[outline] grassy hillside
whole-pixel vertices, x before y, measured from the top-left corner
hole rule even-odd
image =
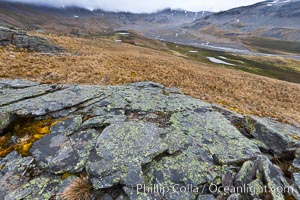
[[[171,43],[168,43],[168,47],[173,50],[182,54],[190,59],[203,63],[212,64],[207,57],[213,57],[234,65],[221,65],[224,67],[235,69],[255,74],[269,77],[277,79],[296,83],[300,83],[300,61],[278,57],[269,57],[247,56],[243,56],[235,54],[223,52],[222,51],[210,50]]]
[[[244,44],[248,46],[254,50],[258,52],[265,53],[291,53],[300,54],[300,42],[291,41],[287,41],[272,39],[260,37],[252,37],[243,40]]]
[[[190,59],[192,56],[159,42],[150,40],[143,43],[139,42],[129,44],[116,41],[116,34],[109,37],[80,38],[49,35],[43,35],[58,45],[67,49],[66,54],[56,55],[45,55],[16,49],[12,47],[0,47],[0,78],[23,78],[48,83],[67,83],[100,84],[104,85],[113,84],[121,84],[139,81],[151,81],[158,82],[170,87],[178,87],[185,93],[194,97],[214,103],[220,104],[230,109],[243,113],[249,113],[264,116],[271,116],[290,123],[300,122],[300,85],[255,75],[234,69],[225,68],[223,65],[215,65],[205,60]],[[151,44],[152,48],[146,47]],[[250,60],[252,58],[244,58]]]

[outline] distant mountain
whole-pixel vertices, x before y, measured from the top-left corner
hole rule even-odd
[[[211,48],[228,51],[243,52],[248,50],[263,53],[300,53],[300,0],[268,0],[248,6],[238,7],[226,11],[215,13],[202,11],[200,12],[191,12],[183,10],[177,10],[167,9],[148,14],[137,14],[126,12],[109,12],[101,10],[91,10],[75,7],[64,7],[58,8],[27,4],[0,1],[0,26],[11,26],[29,30],[36,30],[49,33],[81,35],[94,35],[106,33],[110,33],[114,31],[134,31],[145,36],[164,41],[174,42],[192,46]]]
[[[192,23],[184,27],[188,30],[197,31],[205,31],[209,30],[213,34],[217,34],[220,38],[220,32],[224,32],[224,36],[236,36],[240,34],[245,34],[256,36],[268,37],[283,40],[300,41],[300,0],[271,0],[262,2],[253,5],[235,8],[230,10],[213,14],[201,19],[196,20]]]
[[[0,2],[0,25],[5,26],[13,26],[18,27],[23,29],[36,30],[40,29],[48,32],[52,32],[66,34],[72,32],[83,33],[103,31],[111,28],[118,27],[118,24],[101,16],[103,15],[98,16],[99,13],[94,13],[91,11],[86,9],[74,7],[60,8],[55,8],[43,6],[34,5],[18,3]]]
[[[5,26],[13,26],[25,29],[36,30],[40,29],[45,31],[66,34],[70,33],[83,34],[106,32],[121,27],[142,25],[148,27],[163,25],[170,26],[176,26],[177,28],[187,23],[191,23],[196,20],[209,14],[208,12],[203,12],[195,13],[182,10],[178,10],[166,9],[155,13],[147,14],[136,14],[125,12],[108,12],[101,10],[88,10],[83,8],[73,7],[56,8],[50,7],[19,3],[4,2],[0,1],[0,25]]]

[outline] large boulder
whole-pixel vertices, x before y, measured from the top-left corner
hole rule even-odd
[[[0,175],[0,195],[7,199],[59,199],[59,194],[76,187],[76,176],[84,177],[84,184],[91,197],[102,199],[247,199],[263,198],[267,194],[276,200],[291,197],[297,199],[299,191],[299,144],[298,139],[300,133],[298,128],[268,119],[251,116],[245,116],[182,94],[178,89],[168,88],[154,82],[143,82],[120,86],[56,85],[41,84],[22,80],[0,80],[0,120],[1,142]],[[294,192],[287,193],[270,190],[276,187],[293,189]],[[248,190],[237,192],[236,188],[244,186],[256,188],[255,192]],[[278,158],[281,162],[290,163],[287,170],[278,164]],[[19,148],[28,150],[28,154],[20,154]],[[28,123],[33,123],[28,130]],[[24,129],[24,119],[27,123]]]
[[[9,44],[14,45],[18,48],[22,48],[27,49],[31,51],[34,51],[46,53],[55,53],[60,52],[64,49],[55,46],[52,44],[47,40],[43,38],[35,36],[31,36],[29,35],[25,32],[21,30],[14,29],[0,26],[0,45],[4,46]]]

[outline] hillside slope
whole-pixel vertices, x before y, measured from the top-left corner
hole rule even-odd
[[[161,50],[150,49],[147,47],[117,42],[113,39],[100,37],[84,39],[72,37],[39,35],[49,39],[57,45],[66,49],[66,53],[54,55],[42,54],[20,50],[10,47],[0,47],[0,77],[7,78],[24,78],[37,81],[49,83],[74,83],[97,84],[107,85],[108,84],[121,84],[140,81],[151,81],[158,82],[170,87],[178,87],[185,93],[197,98],[206,100],[213,103],[221,104],[228,108],[244,113],[251,113],[264,116],[271,116],[290,123],[300,123],[300,101],[300,85],[254,75],[231,69],[227,69],[223,66],[192,61],[186,56],[179,52],[176,53],[167,48],[164,43],[150,43]]]

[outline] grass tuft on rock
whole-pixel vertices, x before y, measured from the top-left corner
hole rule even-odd
[[[92,188],[87,179],[88,178],[82,177],[78,177],[74,179],[71,185],[64,190],[60,195],[61,199],[64,200],[87,200],[91,199],[91,190]]]

